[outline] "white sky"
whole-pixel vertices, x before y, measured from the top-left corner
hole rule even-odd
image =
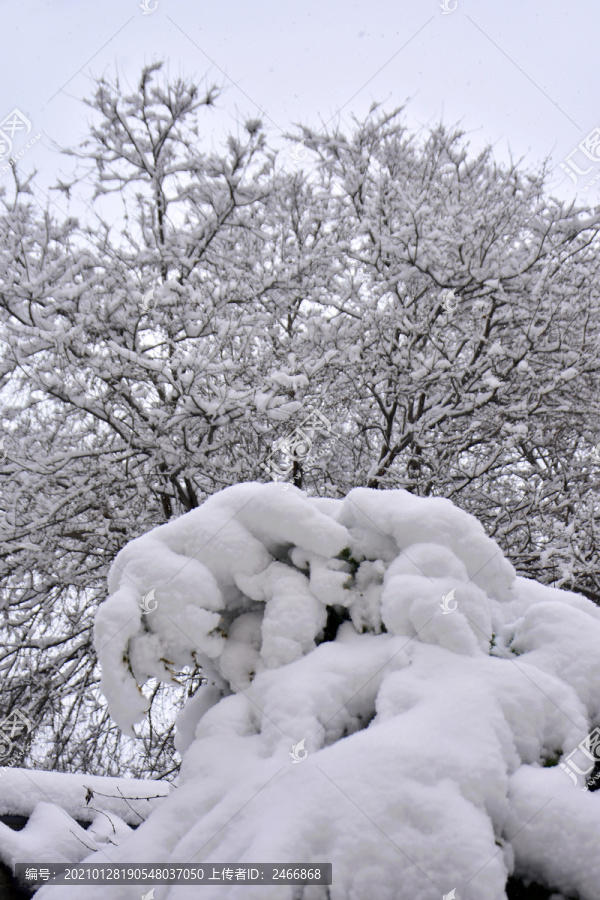
[[[31,135],[41,131],[43,136],[18,163],[23,173],[38,169],[35,181],[39,201],[60,172],[70,170],[53,146],[75,146],[85,135],[89,112],[80,99],[93,93],[93,75],[114,75],[117,65],[121,76],[134,86],[143,64],[165,58],[171,71],[218,83],[225,88],[216,110],[199,111],[209,136],[217,142],[241,118],[261,116],[274,140],[298,121],[318,127],[336,117],[347,123],[352,113],[363,117],[374,100],[388,110],[410,99],[406,120],[412,126],[460,122],[475,147],[492,142],[499,157],[524,156],[532,164],[551,154],[555,166],[555,191],[562,196],[575,196],[575,188],[558,165],[599,123],[597,29],[592,0],[533,2],[529,0],[445,0],[454,11],[444,15],[439,0],[320,0],[258,0],[222,0],[203,5],[193,0],[159,0],[155,11],[143,15],[139,0],[104,0],[95,4],[72,0],[23,0],[2,6],[3,74],[0,90],[0,121],[16,107],[32,121]],[[600,203],[600,156],[589,175],[578,182],[578,196],[587,202]],[[25,145],[27,136],[16,135],[13,153]],[[581,188],[598,172],[599,181],[585,193]],[[51,194],[64,211],[64,195]],[[10,185],[11,175],[3,174],[0,183]],[[151,8],[158,0],[145,0]]]

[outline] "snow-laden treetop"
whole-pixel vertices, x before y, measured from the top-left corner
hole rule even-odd
[[[600,880],[600,794],[585,790],[586,756],[577,756],[577,769],[559,766],[600,722],[600,611],[590,600],[519,578],[478,522],[444,499],[421,499],[403,491],[352,490],[344,500],[311,498],[291,486],[250,483],[227,488],[193,511],[131,542],[118,556],[109,577],[110,596],[97,613],[95,641],[103,671],[103,687],[114,719],[129,732],[148,707],[140,687],[149,677],[170,678],[169,671],[199,663],[208,679],[179,716],[177,742],[183,758],[179,785],[139,829],[111,853],[111,861],[276,862],[333,862],[333,886],[293,893],[291,887],[269,888],[272,898],[352,900],[438,900],[455,889],[457,900],[504,900],[506,879],[514,871],[585,900],[597,900]],[[238,897],[235,884],[202,888],[205,899]],[[160,897],[184,898],[186,888],[164,887]],[[263,896],[259,887],[244,886],[246,900]],[[136,888],[122,888],[118,898],[137,897]],[[40,899],[59,897],[54,888],[44,888]],[[89,900],[101,898],[101,888],[87,888]]]
[[[115,721],[125,730],[141,718],[148,706],[138,687],[149,677],[170,678],[165,660],[177,669],[198,662],[228,692],[246,690],[259,672],[287,665],[311,653],[322,639],[329,606],[344,607],[357,633],[409,635],[466,655],[489,650],[493,630],[492,601],[509,601],[516,573],[477,521],[443,499],[424,501],[403,491],[352,490],[344,501],[311,498],[289,485],[252,483],[229,488],[212,497],[198,509],[131,542],[118,556],[109,577],[109,598],[96,617],[95,642],[103,669],[102,685]],[[440,608],[441,597],[454,589],[457,609],[450,620]]]

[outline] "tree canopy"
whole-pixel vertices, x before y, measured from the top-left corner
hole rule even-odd
[[[38,723],[28,751],[38,766],[73,771],[168,775],[173,769],[173,713],[204,679],[201,667],[173,673],[173,684],[153,687],[151,714],[140,741],[125,740],[108,720],[92,645],[92,616],[106,593],[107,572],[125,542],[196,507],[219,490],[243,481],[268,481],[273,466],[311,496],[345,497],[353,487],[404,488],[417,496],[446,497],[478,518],[520,574],[598,599],[600,592],[598,521],[600,292],[597,212],[547,196],[546,174],[496,162],[491,148],[472,154],[462,131],[441,126],[415,135],[403,124],[402,109],[386,113],[378,107],[349,131],[303,129],[289,137],[307,150],[302,170],[288,166],[257,119],[243,123],[220,151],[202,149],[210,108],[219,95],[184,78],[170,81],[156,64],[145,68],[134,91],[102,78],[88,103],[94,117],[87,142],[65,154],[76,161],[76,173],[56,189],[81,197],[92,184],[93,220],[60,219],[35,205],[28,182],[15,173],[13,192],[3,189],[0,219],[0,388],[4,412],[0,521],[2,629],[0,710],[22,708]]]

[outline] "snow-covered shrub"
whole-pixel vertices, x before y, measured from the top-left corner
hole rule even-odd
[[[312,498],[295,488],[251,483],[227,488],[195,510],[129,543],[116,559],[109,578],[110,595],[96,616],[95,642],[103,669],[103,686],[114,720],[130,734],[149,706],[140,688],[149,677],[169,678],[172,671],[200,663],[207,679],[179,716],[177,744],[183,758],[178,785],[134,834],[90,859],[109,862],[333,863],[333,886],[307,888],[207,885],[197,890],[205,898],[336,900],[438,900],[455,890],[456,900],[505,900],[508,875],[514,873],[583,900],[600,897],[600,795],[575,785],[559,764],[600,721],[600,610],[588,599],[520,578],[476,520],[443,499],[421,499],[403,491],[352,490],[344,500]],[[87,899],[139,900],[139,887],[85,887]],[[190,897],[190,887],[156,887],[159,900]],[[44,887],[39,900],[62,900],[62,887]]]

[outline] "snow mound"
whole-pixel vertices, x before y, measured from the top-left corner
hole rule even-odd
[[[179,716],[177,745],[183,759],[178,786],[120,846],[91,855],[90,861],[156,863],[333,863],[332,887],[244,886],[246,900],[341,900],[438,900],[454,891],[456,900],[506,900],[506,880],[512,872],[585,900],[600,898],[600,795],[587,790],[584,775],[571,775],[559,766],[600,722],[600,610],[587,599],[517,578],[512,567],[478,522],[445,500],[417,498],[403,491],[352,490],[344,500],[313,499],[291,486],[252,484],[229,487],[194,511],[131,542],[116,558],[109,580],[110,596],[97,613],[95,642],[103,668],[103,688],[115,721],[130,734],[148,706],[141,688],[149,677],[170,678],[172,669],[199,664],[207,679]],[[87,900],[139,898],[139,886],[86,887]],[[237,898],[236,884],[203,885],[204,900]],[[184,900],[191,888],[165,885],[154,890],[160,900]],[[41,900],[61,900],[61,888],[47,886],[38,895]]]
[[[0,862],[14,868],[15,863],[31,861],[42,863],[80,862],[93,847],[108,848],[118,843],[146,818],[159,801],[168,795],[171,787],[168,783],[146,780],[90,776],[17,768],[1,768],[0,773],[0,815],[29,817],[25,827],[17,832],[0,821]],[[84,830],[78,823],[89,824]]]
[[[161,781],[61,773],[9,767],[0,769],[0,815],[13,815],[30,816],[39,801],[58,805],[74,819],[83,822],[92,822],[98,810],[117,815],[130,825],[136,825],[147,817],[159,800],[170,792],[171,784]]]

